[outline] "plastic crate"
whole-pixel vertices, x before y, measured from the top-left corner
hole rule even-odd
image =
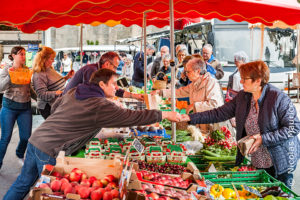
[[[231,185],[231,183],[241,184],[258,183],[278,183],[279,181],[270,175],[264,170],[259,170],[255,171],[242,171],[234,172],[230,171],[212,172],[202,172],[201,174],[204,178],[209,180],[217,184],[219,184],[226,187]]]
[[[292,199],[300,200],[300,196],[296,193],[287,187],[284,183],[280,182],[275,182],[277,183],[248,183],[245,185],[249,186],[258,187],[262,187],[260,186],[266,187],[279,186],[281,188],[283,192],[290,194],[291,194],[295,197]],[[241,190],[242,188],[240,183],[233,183],[233,184],[236,188],[237,190]],[[228,188],[232,188],[233,190],[233,188],[232,184],[229,185],[225,187]],[[259,198],[262,199],[264,198]],[[291,199],[290,197],[289,199]]]

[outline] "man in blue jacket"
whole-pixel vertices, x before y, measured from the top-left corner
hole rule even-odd
[[[116,72],[120,62],[120,58],[118,54],[114,52],[108,52],[104,54],[100,58],[99,62],[92,64],[87,65],[79,69],[72,78],[67,85],[63,93],[64,94],[65,94],[71,89],[77,86],[82,83],[88,83],[92,74],[99,69],[104,68],[109,69],[115,72]],[[116,96],[126,98],[134,98],[138,100],[143,100],[143,95],[128,92],[121,89],[117,89]]]
[[[143,52],[138,52],[134,58],[134,73],[132,79],[132,85],[137,87],[142,88],[144,85],[144,54]],[[147,45],[146,50],[146,55],[148,56],[152,56],[155,51],[155,47],[152,45]],[[147,64],[149,64],[148,62]]]

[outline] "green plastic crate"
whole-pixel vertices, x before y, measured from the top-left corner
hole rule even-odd
[[[279,181],[270,175],[264,170],[258,170],[256,171],[242,171],[234,172],[230,171],[210,172],[202,172],[201,175],[207,179],[217,184],[219,184],[226,187],[231,185],[231,183],[241,184],[256,183],[278,183]]]

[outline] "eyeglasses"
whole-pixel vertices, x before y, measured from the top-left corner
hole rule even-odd
[[[243,81],[244,82],[249,79],[253,79],[249,77],[241,77],[241,81],[242,79]]]
[[[117,67],[119,66],[114,65],[114,63],[110,61],[109,62],[114,68],[115,69],[119,68]]]

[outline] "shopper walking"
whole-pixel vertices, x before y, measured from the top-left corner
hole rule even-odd
[[[19,130],[19,134],[20,140],[16,150],[16,155],[18,158],[20,163],[23,163],[25,153],[29,137],[30,137],[32,129],[31,97],[30,88],[30,83],[24,84],[12,83],[9,71],[19,71],[23,69],[25,71],[29,69],[25,65],[26,59],[26,55],[25,50],[22,46],[17,46],[12,48],[9,58],[13,62],[12,65],[6,65],[0,74],[0,91],[4,91],[2,102],[2,107],[0,115],[1,125],[0,155],[0,169],[2,166],[4,157],[6,153],[8,145],[11,139],[12,133],[16,120],[18,125]]]

